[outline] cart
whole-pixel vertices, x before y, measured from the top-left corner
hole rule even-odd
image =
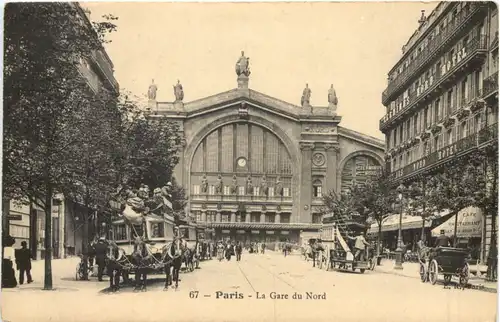
[[[422,282],[430,281],[434,285],[438,281],[438,277],[440,274],[444,275],[444,282],[448,284],[453,276],[458,277],[460,286],[465,287],[469,281],[470,273],[470,269],[467,260],[469,255],[469,251],[465,249],[448,247],[438,247],[430,251],[419,259],[420,263],[420,277]]]
[[[373,252],[368,251],[364,253],[366,260],[360,261],[354,260],[354,256],[349,246],[340,233],[339,228],[333,223],[329,224],[325,224],[322,231],[323,244],[326,250],[324,258],[326,265],[324,265],[326,270],[333,269],[357,271],[358,269],[362,274],[367,270],[373,270],[375,266],[375,259],[371,256]]]

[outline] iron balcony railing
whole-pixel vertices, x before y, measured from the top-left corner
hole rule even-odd
[[[483,85],[483,89],[484,95],[485,97],[495,92],[498,92],[498,85],[499,87],[498,80],[498,70],[497,72],[491,75],[484,80]]]
[[[379,123],[379,128],[382,130],[395,119],[405,113],[420,102],[422,98],[427,96],[447,79],[458,71],[463,66],[479,53],[487,51],[487,36],[482,36],[472,40],[458,52],[442,66],[441,70],[437,70],[436,74],[432,75],[416,88],[411,90],[408,95],[396,110],[392,110],[381,119]]]
[[[455,156],[464,154],[468,151],[476,148],[492,141],[496,141],[498,137],[498,123],[495,123],[485,128],[484,128],[477,132],[465,137],[422,158],[406,166],[391,173],[391,179],[399,179],[415,172],[431,166],[441,161],[455,157]]]
[[[390,81],[388,86],[382,95],[382,101],[385,106],[393,96],[404,87],[408,81],[431,61],[434,56],[444,49],[450,40],[475,16],[475,14],[487,7],[487,3],[479,2],[469,2],[454,18],[440,33],[430,40],[426,48],[419,53],[417,55],[403,72]]]
[[[215,201],[238,202],[243,201],[248,202],[252,201],[263,202],[292,202],[292,197],[288,196],[271,196],[239,195],[234,195],[212,194],[197,194],[195,195],[191,195],[191,201]]]

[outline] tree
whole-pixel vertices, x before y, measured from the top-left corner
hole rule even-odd
[[[81,98],[91,95],[87,82],[82,76],[79,67],[82,60],[91,60],[94,52],[102,48],[101,38],[104,32],[115,29],[112,23],[96,24],[98,32],[90,26],[76,3],[8,3],[5,9],[4,92],[3,197],[37,205],[45,211],[45,268],[44,289],[52,289],[51,259],[52,255],[51,234],[51,218],[52,198],[55,192],[61,191],[73,175],[67,160],[75,160],[74,151],[71,147],[76,144],[68,134],[73,130],[72,116],[79,111]]]
[[[382,172],[372,180],[368,180],[364,185],[354,191],[354,197],[363,208],[367,209],[370,216],[376,221],[378,226],[377,243],[377,254],[380,255],[382,236],[382,223],[393,211],[392,206],[396,200],[396,194],[392,184],[385,172]]]
[[[429,177],[420,177],[414,181],[410,187],[410,190],[413,191],[412,206],[413,210],[413,214],[420,216],[422,218],[421,239],[423,242],[426,239],[425,234],[425,222],[431,219],[435,215],[437,208],[433,201],[437,198],[435,197],[437,181],[434,177],[427,178]]]

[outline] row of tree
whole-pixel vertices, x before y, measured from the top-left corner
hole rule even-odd
[[[436,215],[446,210],[455,215],[461,210],[470,206],[480,208],[484,217],[491,216],[492,220],[491,227],[492,234],[488,257],[489,267],[497,258],[496,231],[496,224],[498,212],[498,146],[496,141],[472,152],[456,158],[439,168],[435,169],[433,173],[427,173],[413,179],[408,186],[395,186],[395,182],[385,173],[361,185],[354,185],[349,193],[341,196],[331,192],[324,196],[325,212],[333,213],[336,218],[350,214],[356,214],[353,218],[360,222],[365,222],[370,219],[376,221],[378,225],[378,244],[380,245],[382,238],[382,222],[392,213],[398,213],[403,210],[412,215],[417,215],[423,218],[421,239],[425,241],[425,221],[430,220]],[[457,242],[457,224],[455,220],[454,244]],[[381,247],[377,247],[379,252]],[[454,218],[458,219],[458,215]]]
[[[102,50],[107,34],[116,30],[115,17],[106,15],[104,21],[89,23],[80,6],[73,3],[8,3],[5,9],[3,164],[3,199],[36,205],[45,211],[45,289],[52,289],[51,258],[51,213],[53,196],[61,192],[66,198],[85,206],[82,247],[84,255],[88,252],[89,238],[88,234],[90,213],[106,209],[111,194],[121,183],[136,188],[142,183],[156,188],[172,180],[173,167],[178,163],[177,151],[181,142],[177,125],[161,118],[152,120],[143,114],[137,100],[122,92],[121,96],[111,87],[100,84],[97,89],[92,87],[92,79],[86,78],[85,62],[92,65],[95,53]],[[184,191],[174,183],[174,207],[183,210]]]

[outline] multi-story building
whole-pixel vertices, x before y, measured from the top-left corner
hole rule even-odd
[[[15,247],[19,247],[22,241],[27,241],[34,258],[43,258],[44,250],[45,224],[45,212],[35,205],[27,206],[19,206],[14,201],[5,200],[3,204],[3,214],[8,212],[9,216],[3,216],[3,230],[16,239]],[[85,209],[69,200],[65,199],[63,195],[59,194],[54,199],[52,211],[52,237],[53,253],[55,258],[63,257],[67,254],[73,254],[81,251],[82,217],[77,215]],[[114,76],[113,64],[105,50],[101,49],[93,52],[90,60],[81,60],[78,67],[81,74],[86,80],[91,92],[96,94],[104,88],[112,93],[119,94],[119,86]],[[70,3],[77,10],[82,22],[89,28],[93,27],[86,13],[78,3]]]
[[[149,101],[151,117],[166,117],[179,123],[184,143],[174,175],[177,181],[184,186],[189,197],[188,211],[197,222],[215,230],[215,238],[228,237],[242,241],[259,240],[274,241],[307,239],[307,232],[317,233],[321,226],[322,218],[322,194],[332,189],[338,191],[349,188],[353,181],[362,181],[366,179],[366,172],[383,165],[383,141],[339,126],[342,117],[336,114],[336,102],[332,89],[330,106],[298,106],[266,95],[248,88],[248,77],[242,74],[238,78],[238,88],[190,102],[182,103],[182,95],[178,94],[176,102],[157,102],[154,98]]]
[[[388,85],[382,95],[382,101],[386,109],[386,114],[380,121],[380,130],[386,135],[386,165],[395,181],[410,183],[415,176],[427,173],[463,154],[472,152],[479,146],[486,144],[497,144],[498,112],[498,11],[494,2],[441,2],[427,18],[422,11],[418,28],[403,47],[401,57],[388,74]],[[489,233],[483,229],[482,236],[472,236],[482,238],[483,254],[487,249],[489,242]]]

